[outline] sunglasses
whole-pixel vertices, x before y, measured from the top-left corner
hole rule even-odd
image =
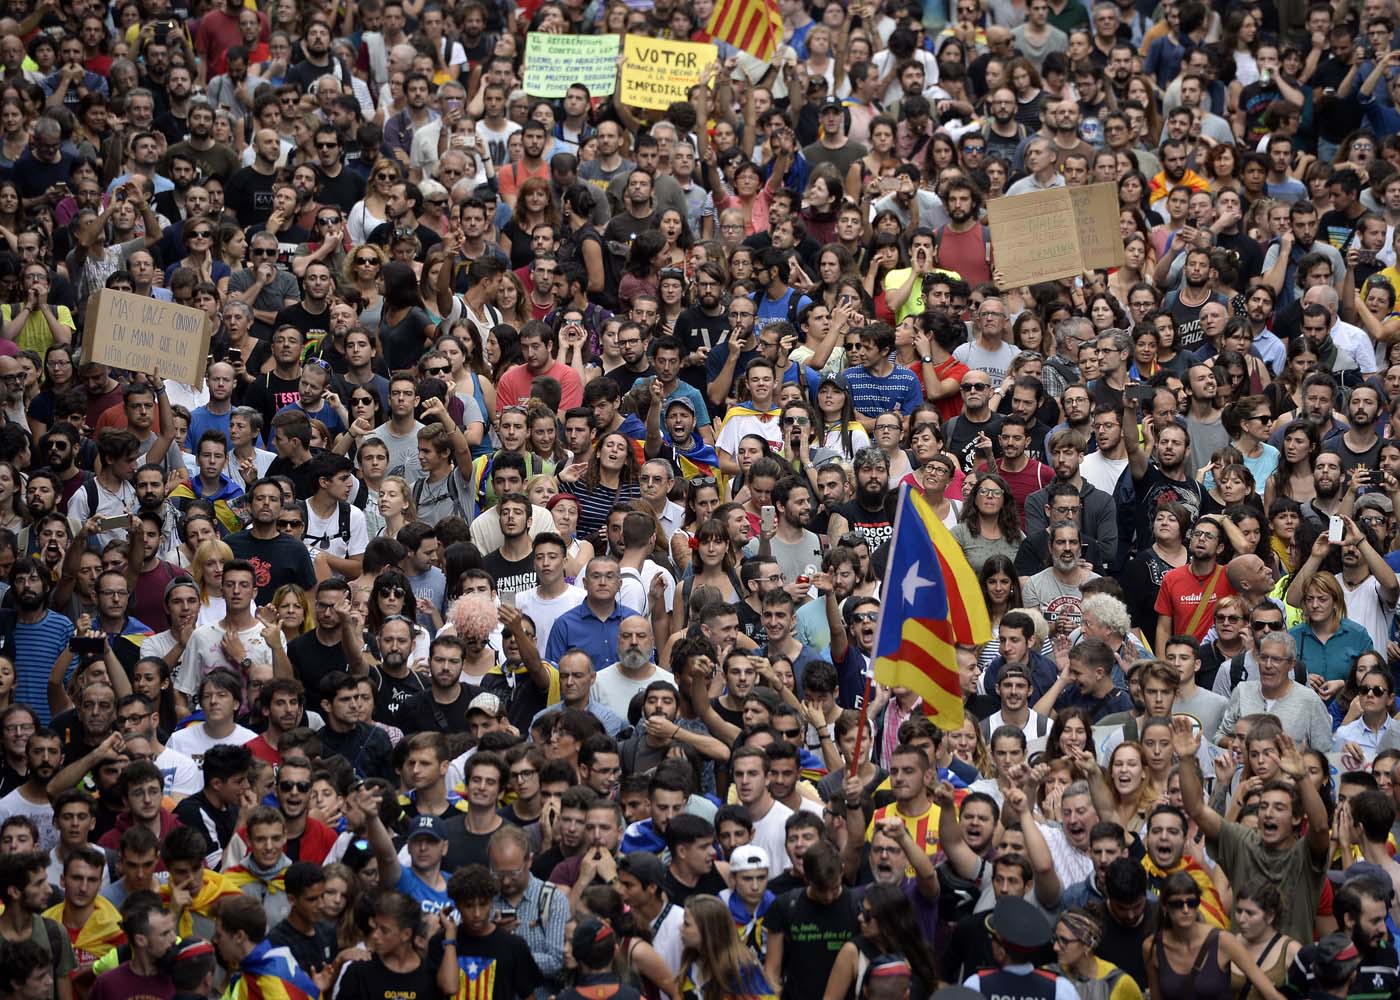
[[[1359,685],[1358,692],[1363,695],[1368,695],[1380,697],[1388,696],[1390,692],[1384,686],[1366,685]]]
[[[338,224],[342,219],[338,216],[334,217],[326,217],[317,219],[317,224],[324,226],[329,226]]]
[[[1201,904],[1201,900],[1197,897],[1187,897],[1167,900],[1166,904],[1168,908],[1178,910],[1191,910],[1198,909]]]
[[[381,596],[387,596],[393,598],[402,598],[406,596],[404,588],[395,585],[391,585],[385,587],[381,592]]]
[[[449,374],[450,370],[450,367],[434,367],[436,368],[424,369],[424,375],[430,377],[443,376]]]
[[[190,235],[190,239],[207,239],[211,238],[212,234],[210,231],[206,230],[192,232]]]
[[[278,529],[295,529],[302,527],[302,521],[299,519],[280,519],[276,522]]]
[[[317,142],[315,145],[317,149],[333,149],[338,148],[339,144],[338,142]]]
[[[990,389],[990,383],[965,383],[960,387],[963,393],[983,391]]]
[[[277,248],[253,248],[250,252],[250,256],[259,256],[276,257],[278,253]]]
[[[1257,621],[1251,623],[1252,630],[1257,632],[1262,631],[1283,631],[1286,624],[1282,621]]]
[[[282,780],[278,782],[278,787],[280,791],[287,792],[296,791],[304,793],[309,792],[312,786],[311,781],[298,781]]]
[[[375,266],[381,263],[380,258],[376,257],[361,257],[354,260],[354,264],[357,266]]]
[[[857,612],[852,616],[853,621],[858,622],[875,622],[878,618],[878,612],[867,611]]]

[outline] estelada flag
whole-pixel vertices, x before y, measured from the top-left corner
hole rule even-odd
[[[776,0],[718,0],[706,28],[712,38],[725,42],[764,61],[773,61],[783,37],[783,27]]]
[[[978,581],[960,547],[922,496],[905,485],[901,486],[882,595],[882,607],[872,659],[874,680],[884,685],[909,688],[922,697],[924,712],[943,729],[954,729],[962,724],[964,706],[956,660],[956,645],[979,645],[991,640],[990,620]]]

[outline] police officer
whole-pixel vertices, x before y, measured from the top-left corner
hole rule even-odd
[[[978,992],[988,1000],[1078,1000],[1078,992],[1067,979],[1035,966],[1032,957],[1050,943],[1051,926],[1040,910],[1027,900],[1012,895],[998,899],[987,924],[992,936],[992,950],[1000,968],[982,970],[967,978],[963,985]]]

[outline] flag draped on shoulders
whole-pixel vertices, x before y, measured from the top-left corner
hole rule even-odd
[[[189,905],[182,914],[177,932],[182,937],[190,936],[194,933],[191,913],[212,918],[214,908],[220,899],[242,895],[239,885],[233,883],[223,874],[206,869],[203,874],[203,882]],[[163,901],[168,904],[171,898],[171,887],[168,882],[160,886],[160,893]]]
[[[885,580],[881,593],[884,599],[872,659],[874,680],[885,685],[909,688],[922,698],[925,713],[944,730],[957,729],[963,722],[963,701],[956,658],[956,645],[979,645],[991,640],[990,619],[978,581],[961,549],[921,494],[901,485]]]
[[[1200,887],[1201,895],[1200,913],[1207,923],[1214,927],[1229,930],[1230,920],[1226,914],[1218,892],[1209,874],[1195,858],[1185,854],[1177,865],[1169,870],[1161,869],[1148,854],[1142,861],[1142,865],[1148,876],[1149,886],[1154,892],[1160,892],[1163,883],[1168,876],[1184,870]]]
[[[240,964],[225,994],[225,1000],[320,1000],[320,991],[308,973],[298,965],[289,948],[283,946],[275,947],[265,940],[258,944]]]
[[[121,916],[115,905],[100,895],[95,898],[92,912],[81,927],[76,930],[69,928],[63,923],[64,903],[55,904],[43,912],[43,916],[58,922],[68,932],[79,968],[87,967],[119,945],[126,943],[127,939],[121,925]]]

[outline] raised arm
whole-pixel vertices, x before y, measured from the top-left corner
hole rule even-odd
[[[1224,824],[1222,817],[1206,804],[1202,777],[1197,756],[1201,743],[1201,736],[1193,727],[1193,720],[1185,716],[1176,716],[1172,721],[1173,748],[1180,762],[1180,775],[1183,804],[1188,814],[1209,841],[1217,840]],[[1324,808],[1322,819],[1324,846],[1327,838],[1326,814]]]

